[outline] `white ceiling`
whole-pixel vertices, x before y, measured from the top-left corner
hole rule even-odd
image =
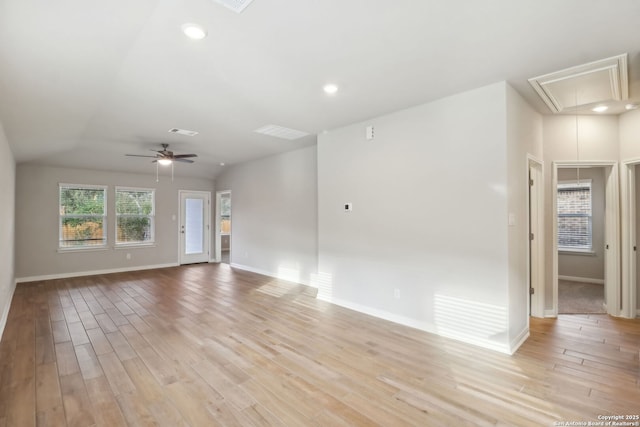
[[[320,132],[506,79],[542,114],[551,113],[528,83],[528,78],[623,53],[629,53],[630,98],[640,103],[640,0],[396,0],[256,0],[239,15],[212,0],[112,0],[99,2],[83,0],[0,0],[0,118],[17,161],[121,171],[156,172],[147,159],[123,156],[127,153],[144,154],[164,141],[176,152],[199,153],[194,165],[177,164],[175,174],[214,178],[221,170],[220,162],[233,164],[313,144]],[[293,141],[257,134],[252,131],[272,123],[312,134]],[[208,29],[208,37],[199,42],[185,38],[179,29],[184,22],[196,22]],[[329,81],[338,84],[341,90],[334,97],[323,94],[322,86]],[[199,131],[199,136],[188,137],[167,133],[173,127]]]

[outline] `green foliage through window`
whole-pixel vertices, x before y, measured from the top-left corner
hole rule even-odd
[[[106,210],[105,204],[106,200],[106,187],[89,187],[73,185],[60,185],[59,196],[59,213],[60,217],[59,246],[62,248],[79,247],[102,246],[106,244],[105,222]]]
[[[116,188],[116,244],[149,243],[154,242],[154,190],[132,189],[126,189]]]

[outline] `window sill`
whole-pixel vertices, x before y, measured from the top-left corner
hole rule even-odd
[[[563,255],[568,255],[589,256],[596,256],[596,254],[593,250],[589,250],[567,249],[558,249],[558,254]]]
[[[89,252],[93,252],[106,251],[110,249],[106,246],[102,246],[98,247],[78,247],[62,248],[58,248],[57,251],[59,253],[68,253]]]
[[[116,250],[128,249],[143,248],[152,248],[156,247],[156,246],[155,242],[151,243],[138,243],[122,244],[118,244],[114,246],[115,251]]]

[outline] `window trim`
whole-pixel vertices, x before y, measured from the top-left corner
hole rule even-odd
[[[63,183],[58,183],[58,248],[58,252],[71,252],[103,250],[108,249],[108,217],[107,213],[108,209],[108,185],[83,184]],[[103,219],[102,228],[103,226],[104,243],[99,245],[62,246],[62,221],[64,217],[80,217],[84,216],[89,217],[95,217],[100,215],[91,215],[87,214],[79,215],[65,215],[61,214],[62,190],[63,188],[78,189],[86,189],[103,190],[104,194],[103,205],[104,208],[102,217]]]
[[[557,249],[559,254],[588,255],[594,256],[595,252],[593,246],[593,225],[592,226],[590,232],[590,244],[589,248],[582,248],[560,245],[559,238],[560,234],[558,225],[560,220],[563,215],[559,214],[556,209],[557,224],[556,227],[558,228]],[[571,188],[572,185],[579,189],[578,185],[588,183],[591,197],[590,204],[590,213],[586,216],[591,219],[591,224],[593,224],[593,185],[591,178],[581,178],[579,181],[575,180],[565,180],[557,181],[556,190],[556,204],[558,204],[558,195],[561,191],[561,186],[565,186],[565,188]]]
[[[156,194],[156,189],[154,188],[133,187],[125,186],[115,186],[114,195],[114,208],[115,216],[114,231],[114,249],[122,248],[143,247],[155,247],[156,243],[155,238]],[[126,191],[143,192],[147,191],[152,193],[152,211],[150,215],[127,215],[131,217],[151,217],[151,240],[140,242],[118,242],[118,219],[125,214],[118,214],[118,202],[117,193],[120,191]]]

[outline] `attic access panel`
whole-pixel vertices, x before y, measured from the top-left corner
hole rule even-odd
[[[628,99],[627,54],[621,55],[573,67],[556,72],[529,79],[530,83],[553,113],[571,112],[597,104]]]
[[[253,0],[213,0],[216,2],[232,10],[237,13],[241,13]]]

